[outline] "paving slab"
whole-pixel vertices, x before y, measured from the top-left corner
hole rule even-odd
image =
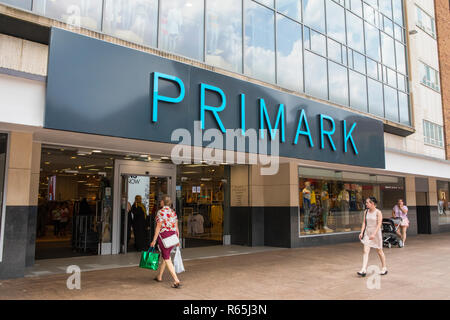
[[[296,299],[342,299],[370,300],[385,299],[391,300],[408,299],[450,299],[450,233],[432,235],[421,235],[409,238],[405,248],[385,249],[389,273],[385,276],[375,279],[373,274],[360,279],[355,273],[360,269],[362,260],[362,247],[360,243],[349,243],[307,248],[273,250],[240,255],[235,255],[206,259],[194,259],[185,261],[186,272],[179,275],[183,285],[182,289],[176,290],[170,288],[171,280],[167,273],[164,277],[164,282],[158,283],[152,280],[157,272],[135,267],[127,267],[81,272],[81,290],[69,290],[66,284],[69,274],[42,275],[26,278],[0,281],[0,300],[17,299],[96,299],[103,300],[118,299],[131,300],[152,299],[200,300],[211,299],[225,300]],[[380,266],[376,251],[371,251],[369,265]],[[377,279],[381,280],[379,288],[370,289],[370,281],[375,284]]]

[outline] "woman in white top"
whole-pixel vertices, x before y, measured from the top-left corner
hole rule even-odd
[[[383,242],[382,237],[381,228],[383,217],[381,211],[376,208],[377,201],[375,197],[371,197],[366,200],[365,205],[366,203],[365,219],[363,220],[361,232],[359,236],[360,241],[364,244],[363,259],[363,265],[361,270],[357,274],[365,278],[366,274],[369,254],[371,248],[375,248],[379,256],[382,266],[382,270],[380,275],[386,275],[388,271],[387,272],[385,256],[383,250]]]
[[[398,228],[402,231],[401,232],[397,231],[397,233],[401,238],[400,243],[400,247],[404,247],[406,239],[406,236],[407,230],[409,226],[408,212],[408,208],[404,203],[403,199],[399,199],[398,202],[393,208],[392,214],[394,218],[401,218],[400,227]]]

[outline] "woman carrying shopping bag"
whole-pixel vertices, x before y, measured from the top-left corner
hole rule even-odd
[[[166,195],[162,199],[164,202],[164,207],[158,211],[155,218],[156,224],[153,240],[150,246],[154,247],[157,241],[163,260],[159,273],[154,280],[160,282],[162,281],[162,276],[166,266],[174,280],[172,288],[181,288],[181,283],[177,276],[170,257],[170,253],[174,247],[179,246],[179,237],[177,217],[175,211],[171,208],[172,202],[170,196]]]

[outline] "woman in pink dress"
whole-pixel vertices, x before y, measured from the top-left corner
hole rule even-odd
[[[401,238],[400,242],[401,240],[400,247],[404,247],[406,239],[406,233],[409,226],[409,220],[407,216],[408,212],[408,208],[407,207],[404,203],[403,199],[399,199],[398,202],[393,208],[392,214],[394,218],[401,218],[400,227],[398,228],[402,231],[401,232],[397,231],[397,233]]]
[[[366,200],[366,209],[362,226],[361,232],[359,236],[360,241],[364,244],[363,259],[363,265],[361,270],[357,274],[363,277],[366,276],[368,260],[371,247],[376,249],[382,265],[382,270],[380,275],[387,275],[386,261],[385,256],[383,250],[383,242],[382,237],[381,228],[383,217],[381,211],[376,208],[377,201],[375,197],[371,197]]]
[[[164,272],[166,265],[174,281],[172,288],[181,288],[181,283],[177,276],[172,262],[170,256],[170,252],[175,246],[167,248],[163,246],[162,238],[166,238],[176,233],[179,238],[177,215],[171,207],[172,203],[171,199],[168,195],[164,195],[162,201],[164,202],[164,206],[158,211],[155,218],[156,226],[154,235],[153,240],[150,245],[150,247],[155,247],[157,241],[158,245],[163,261],[158,274],[154,280],[158,282],[162,282],[162,276]]]

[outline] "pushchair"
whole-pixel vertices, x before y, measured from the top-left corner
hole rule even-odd
[[[390,248],[394,245],[396,245],[400,248],[402,247],[402,243],[401,240],[397,234],[397,231],[399,227],[402,220],[402,219],[403,218],[400,217],[396,218],[383,218],[382,223],[382,228],[383,246]]]

